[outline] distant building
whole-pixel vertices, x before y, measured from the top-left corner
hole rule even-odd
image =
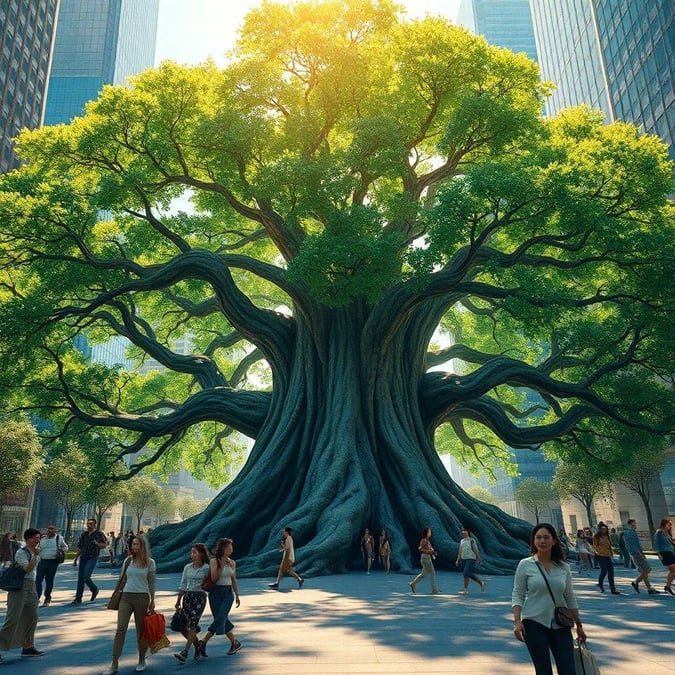
[[[13,150],[13,140],[22,128],[38,128],[42,124],[59,0],[1,0],[0,5],[0,174],[18,167],[18,161]]]
[[[45,119],[45,124],[67,123],[82,114],[86,103],[97,98],[104,85],[124,85],[128,77],[139,73],[154,64],[159,8],[159,0],[61,0]]]
[[[547,0],[531,0],[532,15],[542,78],[555,82],[557,89],[546,104],[547,114],[552,115],[565,108],[585,103],[603,111],[608,122],[623,120],[636,124],[649,134],[656,134],[669,145],[671,158],[675,159],[673,141],[675,133],[675,4],[670,0],[573,0],[554,2]]]
[[[537,61],[537,48],[535,40],[530,9],[529,0],[461,0],[456,24],[463,26],[478,35],[482,35],[491,45],[507,48],[516,53],[525,53],[530,58]]]

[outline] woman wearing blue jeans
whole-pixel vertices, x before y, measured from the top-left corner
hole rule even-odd
[[[208,597],[213,619],[203,640],[198,641],[198,652],[203,659],[207,657],[206,647],[210,639],[215,635],[226,635],[230,642],[230,648],[227,655],[232,655],[241,649],[242,645],[235,637],[233,632],[234,626],[229,619],[229,615],[233,602],[239,607],[240,603],[236,575],[236,562],[230,558],[233,551],[233,540],[228,538],[221,538],[217,544],[214,558],[210,562],[210,572],[211,581],[215,584],[209,592]]]
[[[554,619],[556,606],[567,606],[573,614],[577,635],[582,641],[586,640],[572,586],[571,568],[564,562],[564,555],[555,528],[546,522],[535,526],[532,532],[530,548],[532,555],[520,561],[516,572],[512,597],[512,606],[514,618],[514,633],[517,639],[526,644],[537,675],[552,675],[551,653],[555,661],[558,675],[575,675],[573,640],[571,629],[559,626]],[[549,591],[549,586],[555,598],[555,603]]]
[[[461,530],[462,537],[459,543],[456,561],[456,567],[463,563],[463,579],[464,577],[463,588],[458,592],[461,594],[468,594],[469,580],[473,579],[480,587],[482,593],[485,589],[485,583],[473,571],[474,566],[481,563],[481,557],[476,543],[472,537],[469,529],[466,527]]]

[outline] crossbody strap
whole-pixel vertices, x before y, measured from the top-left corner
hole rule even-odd
[[[557,606],[557,603],[545,573],[541,566],[539,562],[535,563],[541,574],[545,582],[550,595],[554,604],[554,606]]]
[[[122,574],[118,581],[117,586],[116,584],[116,589],[120,589],[122,588],[126,581],[126,575],[128,567],[131,561],[128,557],[124,564]]]

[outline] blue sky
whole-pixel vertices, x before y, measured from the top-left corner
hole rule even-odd
[[[156,56],[156,63],[169,59],[181,63],[200,63],[210,56],[219,64],[224,64],[224,53],[234,45],[236,34],[246,14],[251,8],[259,5],[261,0],[160,0],[160,10]],[[460,0],[398,0],[398,4],[405,6],[409,16],[442,15],[455,20]]]

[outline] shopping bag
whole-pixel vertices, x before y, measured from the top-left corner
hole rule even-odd
[[[152,654],[158,653],[157,652],[162,649],[170,646],[170,641],[166,635],[162,635],[159,640],[151,644],[149,644],[149,648]]]
[[[163,614],[152,611],[147,613],[144,619],[143,632],[143,636],[149,645],[151,645],[160,640],[160,638],[166,633],[166,625],[165,618]]]
[[[586,642],[577,639],[574,649],[575,671],[577,675],[600,675],[600,671],[593,653],[586,646]]]

